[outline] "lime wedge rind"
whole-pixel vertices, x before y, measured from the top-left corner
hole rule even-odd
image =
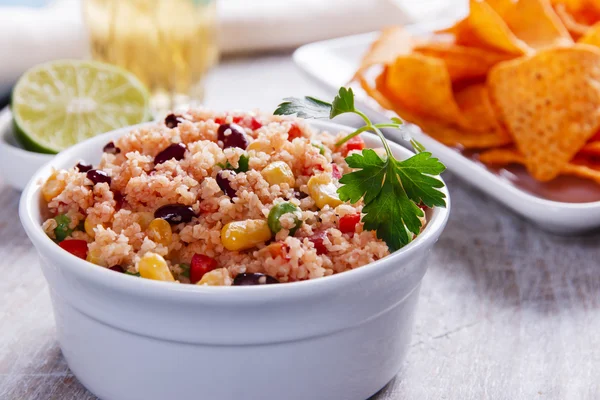
[[[119,67],[92,61],[70,60],[60,60],[38,65],[27,71],[17,83],[13,91],[11,106],[13,114],[15,135],[26,149],[33,151],[53,154],[90,137],[115,129],[151,120],[149,96],[148,90],[134,75]]]

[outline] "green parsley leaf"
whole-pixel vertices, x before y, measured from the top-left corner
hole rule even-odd
[[[283,103],[280,104],[273,114],[278,115],[290,115],[297,114],[298,117],[305,118],[328,118],[332,112],[332,104],[308,96],[303,98],[285,98]]]
[[[365,149],[346,157],[346,162],[354,171],[344,175],[339,181],[343,185],[337,191],[341,200],[355,203],[363,199],[364,204],[362,221],[366,230],[374,230],[379,238],[385,241],[391,251],[397,250],[410,242],[413,236],[419,234],[421,227],[420,217],[425,214],[418,205],[422,203],[430,207],[446,207],[445,194],[439,190],[445,185],[436,177],[445,170],[445,166],[428,152],[423,145],[414,139],[409,140],[417,154],[408,159],[401,161],[394,158],[388,143],[380,129],[385,128],[402,129],[403,120],[394,116],[389,123],[373,124],[367,116],[355,107],[353,90],[342,87],[331,104],[311,97],[305,97],[301,99],[287,98],[275,111],[275,115],[287,115],[296,114],[300,117],[309,118],[333,118],[338,115],[350,112],[358,115],[367,123],[337,142],[336,145],[341,146],[351,138],[365,131],[371,131],[378,135],[386,152],[385,157],[380,157],[373,149]]]
[[[138,277],[141,277],[141,274],[138,272],[133,273],[128,271],[125,271],[125,274]]]
[[[340,87],[338,94],[334,99],[331,105],[331,111],[329,117],[331,120],[336,116],[346,113],[355,111],[354,102],[354,95],[351,88]]]
[[[356,153],[346,158],[348,165],[357,170],[344,175],[340,180],[343,185],[338,190],[341,200],[355,203],[362,198],[365,204],[362,212],[367,214],[362,219],[366,230],[376,230],[378,237],[386,242],[392,252],[409,243],[411,238],[407,231],[418,234],[421,227],[419,217],[423,216],[423,211],[416,205],[422,202],[430,207],[437,206],[445,206],[445,194],[436,189],[443,187],[443,183],[432,175],[439,175],[445,168],[437,159],[431,157],[431,153],[423,152],[403,161],[398,161],[393,158],[384,160],[373,149],[365,149],[360,153]]]

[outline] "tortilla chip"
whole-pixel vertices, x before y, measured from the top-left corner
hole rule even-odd
[[[584,35],[578,40],[578,43],[591,45],[595,46],[600,47],[600,22],[588,28]]]
[[[600,49],[590,46],[577,44],[570,48],[557,48],[540,51],[534,56],[505,62],[497,65],[489,72],[488,81],[492,102],[516,143],[518,150],[524,155],[527,169],[534,178],[541,181],[551,180],[559,174],[573,157],[600,128]]]
[[[374,87],[361,75],[359,79],[361,85],[368,95],[377,101],[383,108],[394,111],[405,120],[418,126],[427,134],[447,146],[479,149],[500,146],[510,143],[512,139],[507,133],[501,134],[497,131],[491,130],[484,132],[474,132],[450,126],[418,115],[413,112],[402,107],[397,100],[394,99],[394,94],[390,93],[385,85],[386,80],[385,71],[376,79],[376,86]]]
[[[581,149],[578,154],[582,155],[599,156],[600,156],[600,142],[598,141],[591,141],[587,143],[586,143]]]
[[[484,84],[474,84],[457,91],[455,94],[456,101],[466,121],[464,127],[470,130],[483,132],[496,131],[500,137],[505,139],[499,142],[510,143],[512,140],[511,136],[500,125],[494,109],[491,103],[487,86]]]
[[[513,147],[507,148],[499,148],[487,150],[479,154],[479,161],[480,161],[488,165],[503,166],[514,164],[518,164],[522,165],[525,163],[525,159],[522,154],[519,153],[517,149]]]
[[[465,80],[485,77],[490,69],[499,62],[513,58],[513,56],[506,54],[484,49],[464,46],[451,43],[435,42],[415,45],[414,52],[424,55],[437,58],[444,61],[452,82],[457,82]]]
[[[514,148],[510,147],[506,148],[493,149],[482,152],[479,156],[479,160],[487,165],[500,166],[506,166],[512,164],[525,165],[525,157]],[[596,166],[582,159],[576,160],[566,164],[560,172],[560,175],[570,175],[592,180],[600,184],[600,171],[598,166]]]
[[[556,14],[547,0],[519,0],[506,9],[503,19],[508,27],[514,34],[518,38],[527,44],[530,48],[539,49],[559,45],[572,45],[573,41],[568,31],[562,23],[560,19]]]
[[[454,99],[450,77],[443,61],[438,59],[417,54],[396,57],[395,62],[389,65],[385,75],[386,79],[385,86],[394,96],[394,103],[398,103],[403,108],[420,115],[432,118],[451,124],[462,125],[464,119]]]
[[[410,54],[413,50],[414,40],[408,32],[401,27],[392,27],[383,30],[377,40],[373,42],[369,49],[363,57],[358,72],[363,71],[374,65],[392,63],[398,56]]]
[[[564,4],[557,4],[553,7],[557,15],[561,20],[563,24],[569,32],[573,40],[577,40],[583,36],[590,29],[589,25],[581,23],[575,20],[575,17],[569,12]]]
[[[489,4],[482,0],[470,0],[470,13],[468,18],[468,22],[475,36],[484,44],[491,49],[516,55],[522,55],[531,51],[528,45],[513,34],[505,22]]]

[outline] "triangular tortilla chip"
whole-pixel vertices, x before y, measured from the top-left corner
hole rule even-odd
[[[385,64],[392,63],[399,55],[406,55],[411,53],[415,42],[411,35],[403,27],[392,27],[383,30],[377,40],[373,42],[368,50],[363,57],[357,74],[374,65]]]
[[[452,82],[458,82],[463,80],[481,78],[485,77],[490,69],[499,62],[513,58],[514,56],[485,49],[463,46],[452,43],[436,42],[431,43],[416,44],[414,50],[415,52],[423,55],[437,58],[443,60],[447,68]]]
[[[600,49],[585,45],[576,45],[571,48],[556,48],[541,51],[534,56],[505,62],[497,65],[489,72],[488,81],[492,102],[497,109],[501,119],[513,137],[520,152],[524,155],[526,167],[534,178],[541,181],[551,180],[559,174],[573,157],[600,128]]]
[[[484,164],[496,166],[506,166],[512,164],[516,164],[525,165],[525,157],[513,147],[509,147],[507,148],[499,148],[487,150],[479,154],[479,161],[483,162]],[[577,159],[564,165],[559,175],[570,175],[592,180],[600,184],[600,170],[584,159]]]
[[[404,108],[422,116],[427,116],[446,123],[462,126],[464,119],[454,99],[450,77],[443,60],[416,54],[397,57],[395,61],[388,66],[385,86],[394,96],[395,101]]]
[[[470,0],[470,13],[468,18],[468,22],[476,37],[489,48],[508,53],[518,55],[526,54],[532,50],[528,45],[513,34],[505,22],[489,4],[482,0]]]
[[[384,71],[376,80],[376,87],[373,87],[362,75],[359,80],[362,87],[367,93],[371,97],[377,101],[383,108],[394,111],[405,120],[419,126],[425,133],[444,144],[449,146],[462,148],[477,149],[487,148],[505,145],[512,142],[512,138],[505,132],[501,132],[497,130],[490,130],[482,132],[475,132],[446,125],[437,121],[420,116],[409,110],[403,108],[395,98],[393,94],[388,91],[385,85],[386,80]]]
[[[514,34],[518,38],[527,44],[531,48],[538,49],[560,45],[572,45],[573,41],[568,31],[562,23],[560,19],[556,14],[547,0],[519,0],[506,9],[503,18],[509,28]]]
[[[577,40],[583,36],[590,29],[589,25],[581,23],[575,20],[574,16],[569,12],[564,4],[556,4],[554,7],[555,12],[569,32],[573,40]]]
[[[585,44],[594,45],[592,46],[600,47],[600,22],[588,28],[584,35],[578,40],[578,43]]]

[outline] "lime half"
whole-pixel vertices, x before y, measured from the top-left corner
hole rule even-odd
[[[27,149],[38,152],[55,153],[93,136],[119,128],[150,120],[149,95],[147,89],[134,75],[120,68],[99,62],[71,60],[60,60],[39,65],[27,71],[18,81],[13,91],[11,105],[14,121],[16,136]]]

